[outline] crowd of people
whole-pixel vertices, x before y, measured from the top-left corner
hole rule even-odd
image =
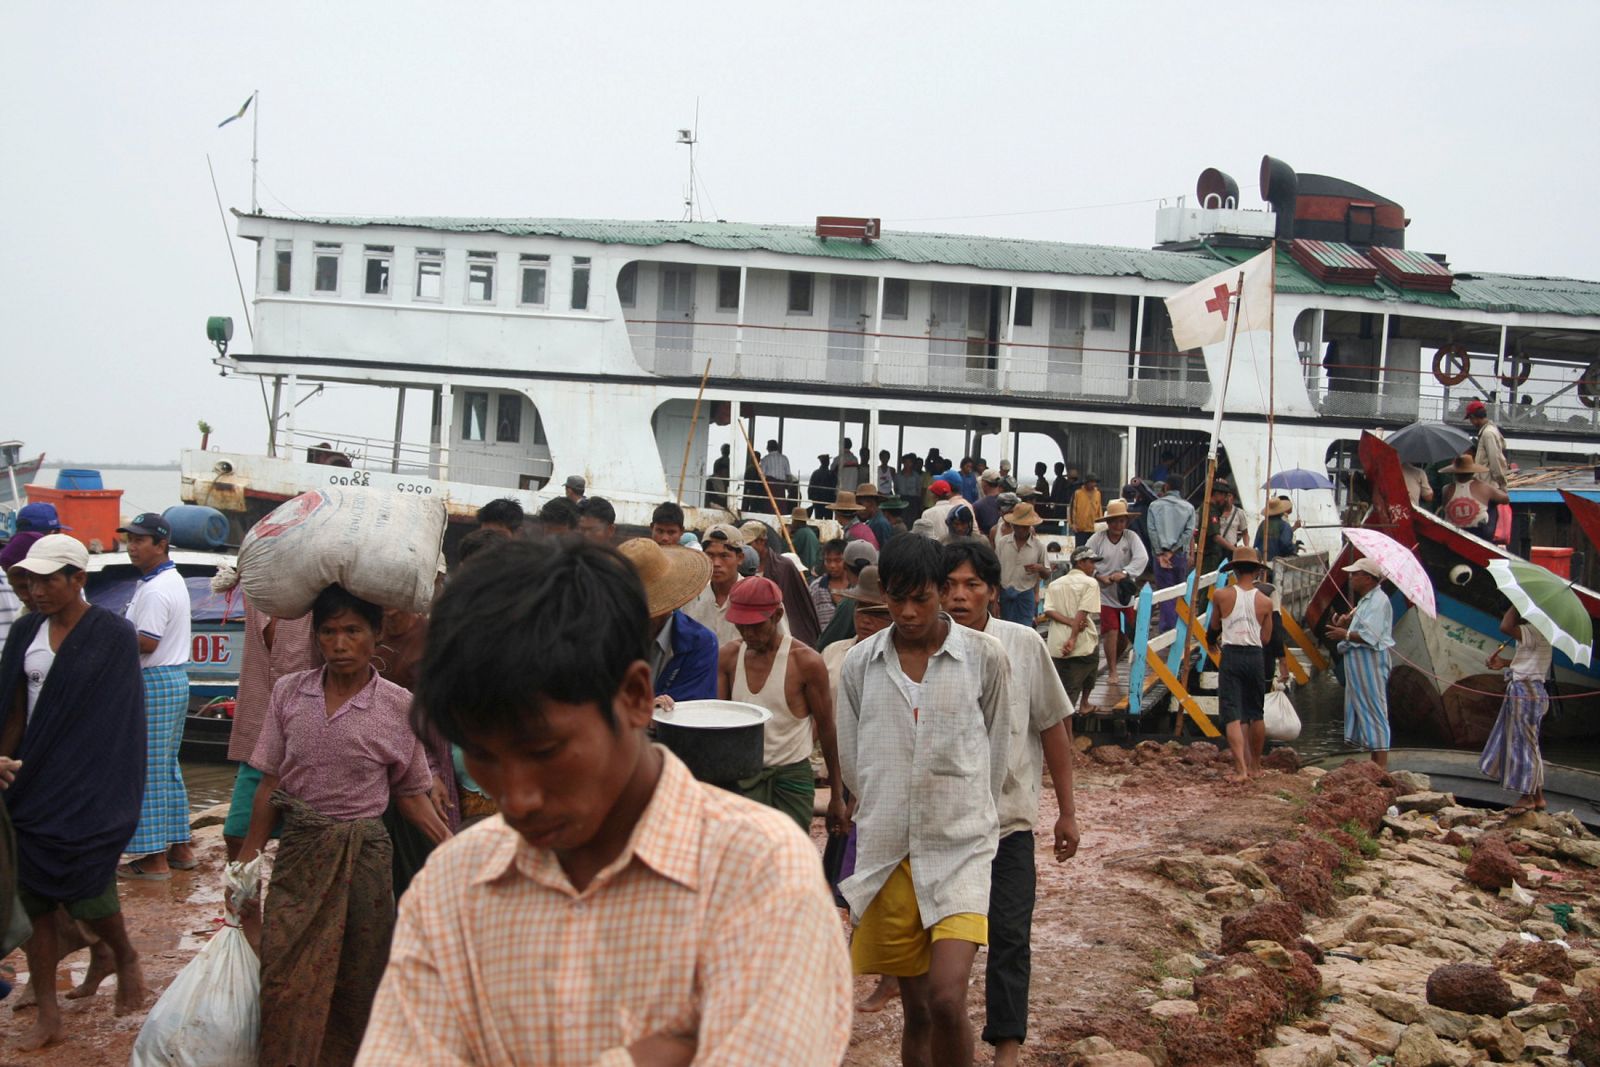
[[[228,757],[239,764],[223,835],[229,861],[248,862],[276,841],[270,888],[238,917],[261,954],[261,1063],[836,1064],[844,1053],[853,1014],[903,1000],[902,1062],[970,1064],[978,1038],[1013,1065],[1027,1034],[1040,791],[1049,784],[1058,810],[1044,852],[1060,863],[1077,850],[1070,720],[1087,709],[1101,661],[1115,685],[1139,582],[1181,583],[1193,564],[1231,573],[1212,599],[1211,636],[1220,645],[1219,710],[1238,782],[1261,773],[1263,704],[1283,645],[1264,579],[1267,560],[1295,552],[1287,502],[1270,501],[1253,542],[1229,481],[1215,481],[1206,530],[1165,456],[1156,477],[1113,499],[1065,464],[1018,487],[1007,468],[930,456],[822,457],[801,503],[794,469],[772,441],[758,468],[767,512],[692,532],[678,503],[657,506],[646,537],[619,539],[615,508],[575,475],[533,516],[509,498],[482,507],[426,614],[389,608],[332,584],[300,618],[273,618],[246,604],[241,675]],[[166,880],[197,865],[178,755],[187,696],[190,598],[169,557],[171,530],[160,515],[140,514],[120,530],[141,580],[124,619],[86,601],[87,552],[48,512],[29,509],[0,558],[18,607],[6,609],[0,672],[0,872],[14,871],[15,893],[0,892],[0,930],[23,917],[33,1023],[19,1047],[37,1050],[63,1036],[56,972],[67,953],[90,947],[88,975],[67,997],[87,997],[114,974],[118,1012],[138,1010],[148,995],[119,903],[118,880]],[[1347,740],[1385,762],[1392,619],[1377,566],[1362,559],[1347,570],[1352,610],[1332,620],[1345,677]],[[649,734],[654,717],[706,698],[765,708],[761,770],[731,783],[703,784]],[[1501,624],[1516,653],[1490,657],[1514,679],[1483,764],[1534,808],[1543,804],[1536,743],[1550,650],[1513,610]],[[967,995],[979,947],[987,946],[982,1032],[968,1023]],[[851,970],[880,980],[863,1004],[852,1005]]]

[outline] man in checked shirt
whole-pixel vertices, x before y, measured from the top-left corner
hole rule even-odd
[[[515,542],[497,547],[457,577],[434,607],[414,712],[463,749],[467,769],[500,810],[433,853],[403,899],[387,968],[357,1062],[365,1067],[538,1064],[542,1067],[745,1067],[770,1064],[833,1067],[850,1040],[851,982],[843,936],[815,848],[788,816],[693,779],[680,761],[644,735],[652,713],[647,600],[634,570],[612,548],[580,542],[538,545]]]
[[[997,807],[1006,779],[1013,710],[1007,697],[1007,658],[1002,644],[991,636],[956,624],[939,605],[944,574],[943,545],[925,537],[898,537],[879,553],[879,578],[894,623],[849,651],[841,671],[836,722],[842,780],[856,800],[857,851],[855,873],[839,885],[857,924],[850,951],[857,973],[898,976],[905,1010],[901,1052],[904,1067],[971,1067],[975,1042],[965,1003],[977,947],[987,943],[991,863],[997,851],[1000,824]]]

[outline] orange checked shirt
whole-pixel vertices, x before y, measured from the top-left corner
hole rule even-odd
[[[357,1062],[360,1067],[432,1065],[540,1065],[544,1067],[634,1067],[627,1044],[658,1031],[697,1034],[696,1065],[730,1067],[783,1063],[788,1067],[832,1067],[841,1061],[850,1036],[852,984],[846,945],[814,845],[783,814],[694,780],[680,761],[664,750],[661,779],[625,850],[579,894],[551,851],[531,847],[496,815],[437,849],[402,900],[390,958]]]

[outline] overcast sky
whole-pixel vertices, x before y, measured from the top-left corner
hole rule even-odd
[[[254,381],[218,378],[202,330],[208,313],[243,317],[205,162],[211,153],[226,206],[248,207],[250,123],[216,124],[260,89],[262,206],[267,212],[679,218],[686,160],[673,135],[701,107],[699,167],[716,216],[738,221],[807,223],[820,213],[881,215],[887,227],[1148,246],[1156,198],[1192,195],[1196,174],[1210,164],[1235,174],[1254,207],[1256,164],[1268,152],[1301,170],[1340,175],[1402,203],[1411,219],[1408,246],[1447,253],[1456,268],[1600,277],[1592,256],[1600,229],[1594,194],[1600,5],[1589,3],[1118,3],[496,4],[390,3],[376,4],[6,5],[0,16],[6,59],[0,67],[0,205],[6,234],[0,324],[7,399],[1,433],[61,459],[167,461],[197,442],[196,419],[212,422],[214,445],[251,452],[264,446],[265,418]],[[250,243],[235,241],[248,279]]]

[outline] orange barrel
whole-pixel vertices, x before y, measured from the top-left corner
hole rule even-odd
[[[54,504],[63,527],[72,527],[67,532],[93,550],[97,541],[100,551],[116,551],[117,529],[120,524],[120,501],[123,493],[121,489],[103,490],[58,489],[32,483],[25,488],[30,502],[44,502]]]
[[[1533,546],[1530,551],[1530,559],[1532,563],[1542,566],[1563,578],[1570,578],[1571,560],[1574,550],[1569,547],[1551,547]]]

